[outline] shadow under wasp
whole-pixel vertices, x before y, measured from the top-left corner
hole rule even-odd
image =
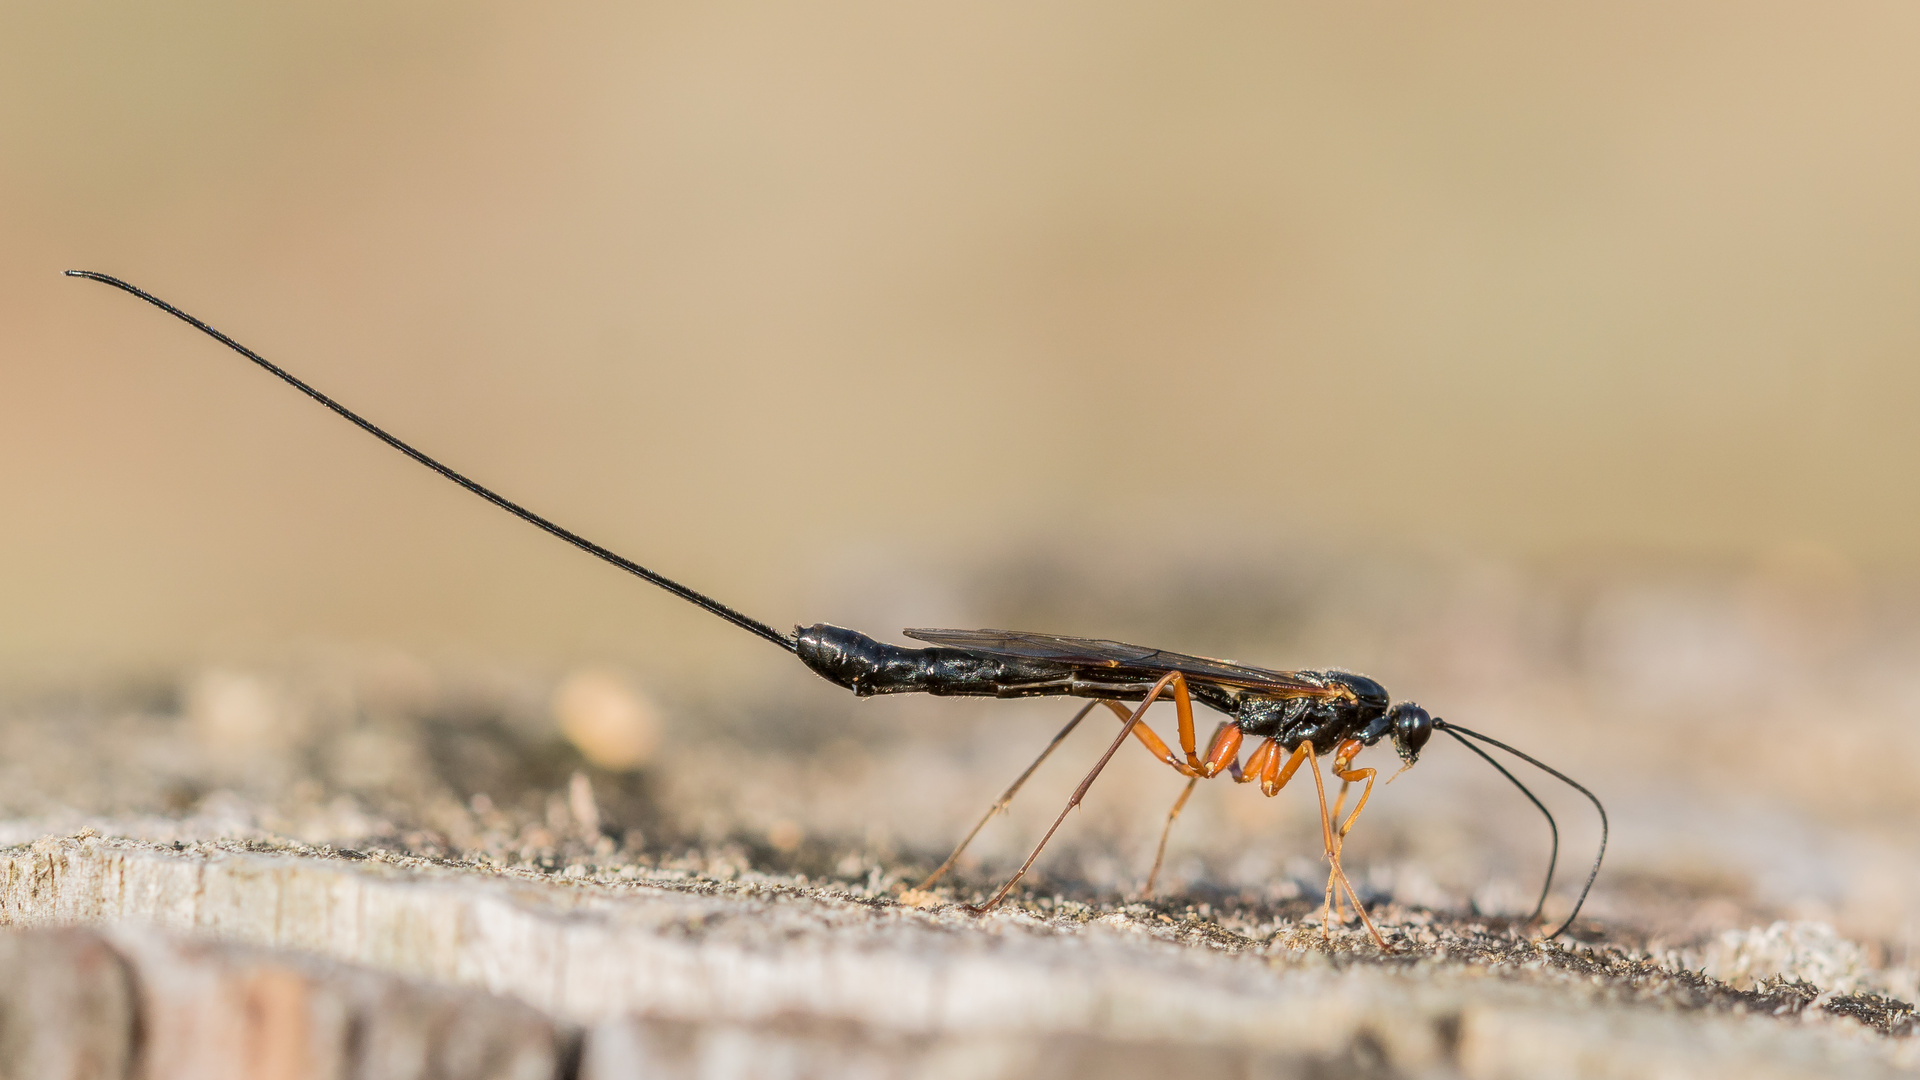
[[[947,872],[989,819],[1005,808],[1033,772],[1089,713],[1105,705],[1122,727],[1020,867],[975,913],[991,911],[1004,900],[1129,737],[1189,781],[1167,815],[1145,891],[1151,893],[1164,857],[1168,833],[1199,781],[1224,775],[1274,797],[1305,763],[1316,785],[1324,851],[1330,866],[1322,913],[1323,934],[1330,933],[1335,907],[1349,900],[1378,947],[1391,951],[1341,867],[1342,844],[1371,797],[1378,770],[1354,767],[1358,753],[1388,739],[1405,769],[1413,767],[1434,732],[1444,732],[1490,764],[1546,816],[1553,840],[1546,878],[1530,921],[1538,920],[1552,884],[1559,844],[1557,822],[1531,790],[1475,742],[1498,748],[1566,783],[1592,801],[1600,815],[1602,843],[1573,910],[1547,937],[1556,937],[1572,924],[1597,877],[1609,833],[1605,809],[1593,793],[1561,772],[1502,742],[1442,719],[1410,701],[1393,703],[1384,687],[1366,676],[1335,670],[1281,671],[1105,640],[1003,630],[908,629],[905,635],[932,647],[910,648],[889,644],[849,629],[818,622],[786,634],[539,516],[420,452],[198,318],[118,278],[91,271],[66,271],[67,275],[101,282],[139,298],[219,341],[401,453],[505,511],[793,654],[817,675],[860,696],[902,693],[1006,698],[1064,696],[1090,699],[990,808],[943,864],[920,884],[925,888]],[[1178,753],[1143,720],[1149,706],[1170,698],[1176,709]],[[1202,754],[1195,732],[1194,701],[1228,717],[1218,723]],[[1318,759],[1326,754],[1342,789],[1330,810]],[[1348,788],[1363,785],[1353,810],[1344,811]],[[1243,763],[1240,754],[1249,738],[1257,741]]]

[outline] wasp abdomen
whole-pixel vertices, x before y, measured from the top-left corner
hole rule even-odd
[[[1063,669],[1058,665],[986,656],[966,650],[946,648],[909,648],[884,643],[856,631],[824,623],[795,628],[796,653],[800,660],[822,677],[861,696],[919,691],[936,695],[1003,696],[1038,682],[1059,682]]]

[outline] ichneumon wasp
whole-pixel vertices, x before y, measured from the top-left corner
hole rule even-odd
[[[1567,776],[1503,742],[1443,720],[1412,702],[1393,703],[1382,685],[1361,675],[1335,670],[1280,671],[1104,640],[1002,630],[909,629],[904,634],[929,646],[912,648],[888,644],[852,630],[822,623],[784,633],[537,515],[429,457],[208,324],[125,281],[92,271],[67,271],[67,275],[98,281],[139,298],[209,335],[393,448],[508,513],[786,650],[823,678],[860,696],[915,692],[947,696],[1023,697],[1064,696],[1090,699],[921,887],[945,874],[989,818],[1003,809],[1036,768],[1091,711],[1104,704],[1122,726],[1020,868],[975,912],[992,911],[1008,895],[1120,747],[1131,737],[1189,781],[1168,815],[1146,888],[1151,893],[1165,850],[1167,834],[1198,782],[1225,774],[1237,783],[1256,783],[1266,796],[1278,794],[1304,762],[1315,782],[1329,872],[1322,918],[1323,934],[1332,924],[1335,905],[1348,899],[1380,948],[1390,950],[1344,873],[1339,857],[1346,836],[1371,797],[1377,770],[1352,767],[1357,753],[1385,739],[1409,769],[1435,731],[1444,732],[1488,762],[1546,816],[1554,839],[1546,879],[1529,922],[1539,917],[1551,886],[1559,845],[1557,824],[1540,799],[1476,742],[1498,748],[1566,783],[1593,802],[1602,821],[1600,849],[1573,909],[1548,938],[1566,931],[1584,903],[1604,858],[1608,829],[1604,807],[1593,793]],[[1142,720],[1149,706],[1167,698],[1176,706],[1178,754]],[[1202,755],[1192,714],[1195,700],[1224,715]],[[1318,758],[1327,754],[1343,788],[1330,811]],[[1348,784],[1363,784],[1356,806],[1342,818]],[[1243,763],[1239,755],[1248,738],[1258,741]]]

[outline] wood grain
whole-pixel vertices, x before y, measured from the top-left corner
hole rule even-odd
[[[1509,951],[1472,952],[1462,930],[1427,922],[1418,956],[1382,961],[1353,933],[1322,950],[1314,935],[1280,931],[1263,939],[1193,918],[1178,923],[1140,908],[1057,907],[975,919],[950,905],[915,909],[892,898],[747,875],[738,880],[575,878],[232,842],[173,845],[67,836],[0,853],[0,920],[20,930],[0,939],[7,992],[0,1034],[14,1075],[170,1077],[487,1076],[1241,1076],[1370,1075],[1518,1077],[1901,1075],[1912,1064],[1912,1043],[1814,1012],[1785,1020],[1653,995],[1636,1000],[1612,981],[1571,971],[1580,954],[1480,931]]]

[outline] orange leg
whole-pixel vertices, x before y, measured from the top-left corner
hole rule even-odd
[[[1344,839],[1370,798],[1376,772],[1373,768],[1350,769],[1352,758],[1364,747],[1358,740],[1350,739],[1341,743],[1334,756],[1331,771],[1342,780],[1342,789],[1332,812],[1332,819],[1338,822],[1348,789],[1353,782],[1364,781],[1362,794],[1353,811],[1334,833],[1335,852],[1343,852]],[[1336,907],[1340,907],[1340,898],[1335,892],[1331,873],[1327,889],[1330,900]],[[1355,898],[1356,909],[1364,919],[1365,915]],[[1344,922],[1344,910],[1340,911],[1340,919]]]
[[[1010,891],[1032,866],[1041,851],[1073,809],[1079,805],[1097,777],[1125,741],[1134,731],[1145,712],[1175,680],[1180,679],[1179,672],[1170,672],[1156,682],[1140,704],[1129,716],[1127,722],[1113,742],[1076,789],[1061,812],[1019,869],[985,904],[968,909],[977,914],[987,912],[998,906]]]
[[[985,813],[944,862],[916,887],[924,890],[948,873],[988,821],[1005,810],[1018,791],[1053,751],[1093,708],[1104,703],[1124,722],[1131,718],[1131,712],[1117,702],[1097,700],[1087,704],[1067,723],[1033,762]],[[1221,759],[1234,757],[1240,744],[1239,729],[1224,723],[1216,734],[1206,765],[1213,764],[1211,769],[1204,774],[1210,776],[1226,767]],[[1143,721],[1134,727],[1134,734],[1149,752],[1184,775],[1195,775]],[[1171,813],[1160,841],[1160,851],[1163,855],[1167,833],[1191,792],[1192,784]],[[1177,684],[1176,697],[1185,690],[1183,678]],[[1151,894],[1154,874],[1149,874],[1147,890]],[[1156,875],[1160,860],[1157,855],[1155,869]]]
[[[1020,789],[1047,758],[1100,701],[1093,701],[1082,707],[1066,725],[1061,729],[1040,754],[987,811],[943,863],[918,885],[918,889],[925,890],[949,871],[988,821],[1005,810]]]
[[[1191,738],[1191,705],[1189,699],[1182,718],[1181,735],[1187,762],[1182,762],[1158,735],[1143,721],[1134,724],[1133,731],[1136,737],[1154,757],[1191,779],[1167,816],[1157,847],[1155,860],[1141,895],[1144,900],[1152,896],[1172,826],[1190,797],[1198,779],[1209,778],[1229,769],[1237,760],[1244,733],[1230,722],[1220,723],[1210,741],[1207,757],[1202,761],[1195,756],[1196,745]],[[1178,706],[1186,692],[1184,677],[1176,674],[1171,685]],[[1132,714],[1116,701],[1104,702],[1123,723],[1132,719]]]
[[[1327,888],[1327,903],[1332,906],[1333,919],[1337,924],[1344,925],[1345,919],[1345,892],[1335,892],[1334,883],[1330,872]],[[1331,819],[1336,822],[1340,820],[1343,806],[1350,787],[1348,782],[1344,781],[1334,803],[1331,813]],[[1341,837],[1336,832],[1336,845]]]
[[[1364,746],[1358,739],[1342,740],[1335,750],[1331,771],[1342,779],[1342,784],[1331,811],[1331,821],[1339,822],[1352,782],[1345,770],[1351,760]],[[1330,872],[1326,890],[1327,903],[1331,908],[1336,923],[1344,924],[1346,893],[1336,891],[1334,880]],[[1343,851],[1344,836],[1351,823],[1350,818],[1347,827],[1336,830],[1334,839],[1336,851]],[[1365,794],[1370,795],[1370,782]]]
[[[1140,737],[1161,759],[1186,775],[1213,775],[1202,771],[1204,767],[1197,753],[1191,697],[1184,676],[1176,671],[1162,678],[1145,700],[1150,703],[1161,693],[1163,686],[1171,689],[1176,707],[1179,741],[1184,754],[1184,762],[1174,757],[1171,751],[1159,737],[1144,725],[1139,726]],[[1129,715],[1118,702],[1109,702],[1109,707],[1124,719]]]
[[[1216,731],[1201,769],[1203,776],[1210,778],[1224,771],[1231,771],[1237,778],[1240,772],[1237,765],[1239,751],[1243,743],[1244,733],[1237,725],[1230,722],[1221,725]]]
[[[1235,777],[1235,783],[1247,783],[1261,780],[1266,771],[1272,766],[1280,751],[1278,742],[1274,739],[1268,738],[1262,741],[1250,755],[1240,775]]]
[[[1210,742],[1209,751],[1199,774],[1192,777],[1168,813],[1156,850],[1156,856],[1142,893],[1142,899],[1150,898],[1153,894],[1158,874],[1163,864],[1165,850],[1172,826],[1191,795],[1199,779],[1211,777],[1226,769],[1228,761],[1236,761],[1243,738],[1241,730],[1230,722],[1223,722],[1217,728]]]
[[[1174,672],[1171,685],[1176,707],[1179,738],[1188,767],[1196,772],[1202,772],[1203,764],[1197,755],[1192,703],[1186,681],[1180,673]]]
[[[1337,801],[1333,816],[1337,819],[1339,815],[1339,808],[1343,804],[1346,786],[1352,782],[1365,781],[1362,794],[1354,809],[1336,833],[1336,842],[1343,841],[1370,798],[1377,771],[1371,768],[1355,769],[1350,768],[1353,757],[1363,748],[1358,740],[1346,740],[1336,752],[1331,771],[1344,782],[1341,799]]]
[[[1357,914],[1382,952],[1393,952],[1391,948],[1371,921],[1341,866],[1338,840],[1332,837],[1332,826],[1325,798],[1324,785],[1316,759],[1309,758],[1309,762],[1315,779],[1321,814],[1324,835],[1328,837],[1328,852],[1332,867],[1332,873],[1352,901]],[[1325,916],[1331,912],[1324,912],[1323,917],[1323,937],[1329,932]]]
[[[1284,787],[1303,762],[1309,766],[1315,780],[1323,832],[1323,844],[1332,866],[1328,902],[1323,909],[1323,936],[1330,936],[1332,885],[1336,880],[1345,890],[1377,945],[1384,951],[1393,951],[1366,914],[1340,863],[1339,851],[1325,796],[1324,784],[1311,741],[1302,742],[1282,767],[1277,743],[1269,740],[1254,753],[1256,758],[1271,745],[1276,748],[1267,759],[1259,777],[1263,793],[1272,796]],[[1253,773],[1251,758],[1247,772]]]
[[[1245,734],[1237,727],[1229,722],[1219,725],[1210,743],[1208,754],[1197,769],[1181,761],[1158,735],[1143,721],[1134,727],[1135,736],[1151,754],[1183,775],[1210,778],[1230,769],[1237,758]],[[1123,723],[1133,715],[1122,704],[1109,700],[1103,702]]]
[[[1135,737],[1154,757],[1187,777],[1197,774],[1178,758],[1161,738],[1142,720],[1134,725],[1132,730]],[[1105,700],[1100,703],[1105,704],[1123,724],[1132,719],[1135,712],[1117,701]]]
[[[1137,737],[1156,757],[1185,775],[1209,778],[1224,770],[1237,751],[1241,737],[1237,728],[1227,724],[1216,730],[1206,761],[1199,758],[1195,736],[1192,703],[1185,677],[1176,671],[1161,680],[1172,692],[1177,711],[1178,739],[1185,759],[1178,758],[1161,738],[1143,723],[1135,727]],[[1132,715],[1118,702],[1108,700],[1107,704],[1123,722]],[[1222,745],[1223,731],[1231,727],[1230,749]],[[1146,700],[1155,700],[1154,695],[1161,693],[1160,684],[1156,684],[1155,691]]]
[[[1173,824],[1189,799],[1200,777],[1191,777],[1180,795],[1169,811],[1157,846],[1155,859],[1141,894],[1141,900],[1150,899],[1154,893],[1156,880],[1163,863],[1166,845]]]

